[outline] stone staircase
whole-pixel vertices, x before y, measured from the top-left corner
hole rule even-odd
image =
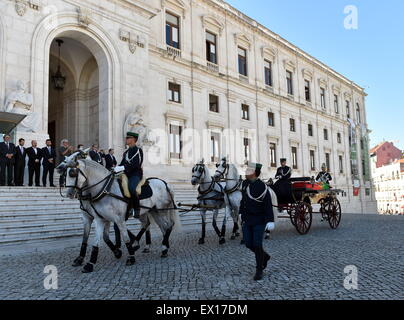
[[[0,245],[4,244],[21,243],[27,241],[42,241],[63,238],[81,236],[83,231],[83,227],[81,219],[81,213],[78,200],[63,199],[59,193],[59,188],[29,187],[0,187]],[[197,191],[189,185],[178,183],[171,184],[175,192],[175,199],[176,203],[182,202],[191,204],[196,202]],[[192,212],[180,216],[182,225],[184,229],[201,223],[199,212]],[[139,229],[139,223],[134,219],[130,219],[128,223],[130,230],[135,231]],[[207,222],[211,223],[211,214],[208,214]]]

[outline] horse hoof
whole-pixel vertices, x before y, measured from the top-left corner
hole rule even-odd
[[[82,265],[84,260],[83,257],[79,257],[75,259],[72,265],[73,267],[77,267]]]
[[[146,248],[141,252],[144,253],[150,253],[150,249]]]
[[[220,246],[221,245],[225,244],[226,241],[225,238],[221,238],[219,241]]]
[[[244,239],[243,241],[242,239],[240,242],[240,245],[244,245],[245,243]]]
[[[164,250],[161,255],[161,258],[167,258],[168,256],[168,250]]]
[[[89,263],[88,263],[83,267],[82,272],[83,273],[89,273],[93,272],[93,268],[94,268],[93,264]]]
[[[131,266],[135,264],[135,258],[134,256],[130,256],[130,258],[129,256],[126,262],[126,266]]]
[[[133,248],[135,252],[139,250],[140,249],[140,245],[137,245],[133,247]]]
[[[233,234],[230,239],[233,240],[237,239],[236,238],[235,234],[234,236]]]
[[[114,255],[116,259],[120,259],[122,256],[122,251],[120,249],[116,249],[115,251],[114,249]]]
[[[198,244],[204,244],[205,242],[205,241],[202,237],[200,240],[199,238]]]

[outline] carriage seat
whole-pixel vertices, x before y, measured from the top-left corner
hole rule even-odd
[[[136,192],[139,198],[139,200],[142,200],[150,198],[153,194],[153,192],[149,184],[149,179],[145,179],[143,178],[139,183],[136,189]],[[121,188],[122,192],[126,198],[131,198],[131,194],[128,185],[129,180],[126,174],[122,173],[119,177],[118,181]]]

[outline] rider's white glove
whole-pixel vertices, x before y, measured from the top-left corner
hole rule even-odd
[[[265,231],[273,231],[275,228],[275,224],[274,222],[271,222],[267,223],[267,224],[265,228]]]
[[[123,166],[118,166],[114,167],[113,171],[116,173],[120,173],[125,170],[125,167]]]

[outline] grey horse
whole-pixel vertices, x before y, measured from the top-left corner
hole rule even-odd
[[[206,211],[213,211],[213,219],[212,224],[215,231],[219,237],[219,244],[225,244],[225,237],[227,217],[227,211],[225,211],[221,230],[220,231],[217,225],[217,220],[219,209],[226,208],[226,205],[224,195],[224,185],[215,181],[211,175],[208,167],[204,164],[204,160],[202,160],[193,167],[191,182],[193,186],[199,185],[198,190],[198,208],[199,206],[202,220],[202,235],[199,240],[199,244],[204,244],[206,232]]]
[[[128,203],[122,192],[119,184],[114,174],[101,165],[89,159],[84,159],[84,152],[76,152],[59,165],[57,169],[61,172],[65,171],[66,177],[67,197],[72,198],[77,197],[80,201],[84,226],[83,238],[79,257],[74,260],[73,266],[81,266],[84,261],[92,222],[95,222],[96,232],[90,260],[83,268],[83,273],[92,272],[98,256],[99,248],[102,238],[118,259],[122,256],[121,250],[110,241],[109,236],[110,222],[114,223],[122,236],[129,254],[126,264],[129,266],[135,264],[135,251],[140,248],[139,243],[141,236],[149,227],[151,221],[156,222],[163,234],[162,252],[161,257],[167,257],[169,247],[169,238],[174,226],[179,227],[180,223],[175,208],[174,196],[168,184],[156,177],[148,181],[153,192],[151,197],[140,202],[141,207],[140,218],[142,228],[138,236],[134,237],[127,229],[126,224]]]

